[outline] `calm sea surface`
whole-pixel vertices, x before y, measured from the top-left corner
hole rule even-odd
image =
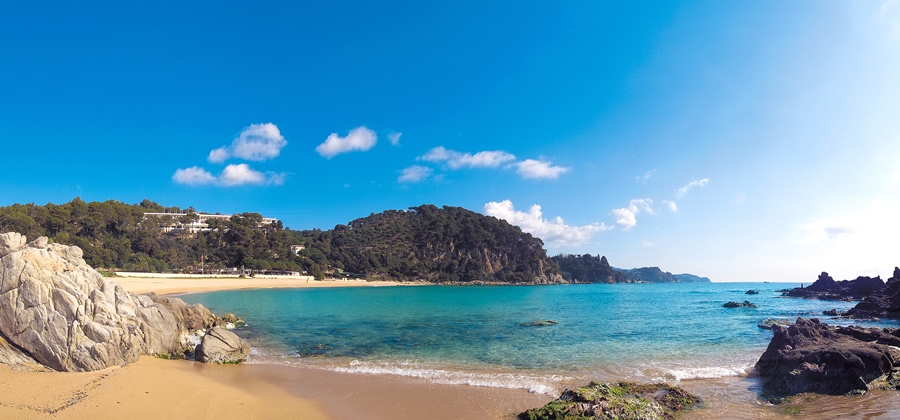
[[[793,320],[797,317],[816,317],[835,325],[849,322],[822,315],[823,309],[849,310],[855,303],[782,298],[776,290],[800,285],[783,283],[700,283],[692,284],[646,284],[522,286],[433,286],[247,290],[184,295],[184,300],[205,305],[216,313],[235,313],[250,324],[237,332],[254,343],[253,362],[282,363],[350,372],[379,373],[418,377],[434,382],[523,389],[555,396],[565,387],[591,380],[663,380],[672,382],[745,376],[765,349],[773,333],[756,326],[764,318]],[[722,308],[725,302],[749,300],[759,308]],[[542,320],[558,321],[552,326],[520,326]],[[865,322],[865,326],[897,326],[893,323]],[[760,292],[756,295],[745,295],[750,288]]]

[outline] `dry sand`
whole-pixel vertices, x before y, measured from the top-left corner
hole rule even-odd
[[[7,419],[181,419],[364,419],[508,419],[525,409],[546,403],[551,398],[518,390],[432,384],[419,379],[380,375],[351,374],[277,365],[209,365],[188,361],[163,360],[145,356],[133,365],[87,373],[31,372],[15,371],[0,364],[0,418]]]
[[[326,280],[320,281],[291,278],[153,278],[131,277],[115,277],[111,279],[131,293],[139,294],[153,292],[160,294],[181,294],[185,293],[230,290],[270,288],[305,288],[350,287],[371,287],[409,285],[411,283],[404,283],[388,281],[369,282],[358,280]]]

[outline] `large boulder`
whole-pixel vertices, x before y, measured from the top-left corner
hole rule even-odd
[[[794,324],[787,327],[773,326],[774,335],[767,349],[754,367],[762,379],[762,396],[775,403],[789,396],[804,393],[839,395],[851,393],[863,393],[874,388],[896,388],[900,383],[900,375],[894,372],[900,365],[900,329],[887,329],[852,327],[836,327],[821,323],[816,319],[805,320],[799,317]]]
[[[239,363],[247,360],[251,349],[250,345],[232,332],[222,327],[213,327],[206,332],[196,350],[195,359],[200,362],[226,364]]]
[[[143,354],[177,356],[192,348],[189,336],[194,330],[207,328],[221,322],[205,308],[182,309],[188,306],[178,298],[157,304],[151,296],[133,296],[109,279],[103,277],[83,261],[81,248],[49,243],[45,236],[26,244],[26,237],[17,233],[0,234],[0,337],[42,364],[59,371],[91,371],[133,362]],[[186,312],[203,312],[199,325],[188,325],[184,317],[175,314]]]

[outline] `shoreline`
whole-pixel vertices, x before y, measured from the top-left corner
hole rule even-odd
[[[227,278],[219,277],[197,278],[171,277],[107,277],[130,293],[135,294],[143,294],[152,292],[162,295],[174,295],[194,293],[235,290],[266,289],[355,287],[384,287],[421,285],[416,283],[407,283],[391,281],[385,281],[371,282],[363,280],[342,280],[338,279],[318,280],[311,280],[285,277],[277,278]]]

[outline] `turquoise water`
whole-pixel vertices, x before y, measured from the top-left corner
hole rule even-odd
[[[798,316],[819,318],[836,325],[850,322],[821,315],[827,309],[847,310],[856,303],[783,298],[775,290],[799,285],[779,283],[699,283],[695,284],[640,284],[529,286],[437,286],[306,289],[273,289],[215,292],[182,296],[189,303],[201,303],[217,313],[231,312],[244,318],[250,326],[238,332],[257,346],[252,358],[257,362],[294,364],[351,372],[385,373],[425,378],[436,382],[519,388],[554,394],[569,383],[590,379],[677,380],[745,375],[768,345],[772,332],[758,328],[757,323],[766,318],[795,320]],[[751,300],[759,308],[722,308],[725,301]],[[520,326],[538,320],[553,320],[559,323],[547,326]],[[748,288],[761,292],[757,295],[745,295]]]

